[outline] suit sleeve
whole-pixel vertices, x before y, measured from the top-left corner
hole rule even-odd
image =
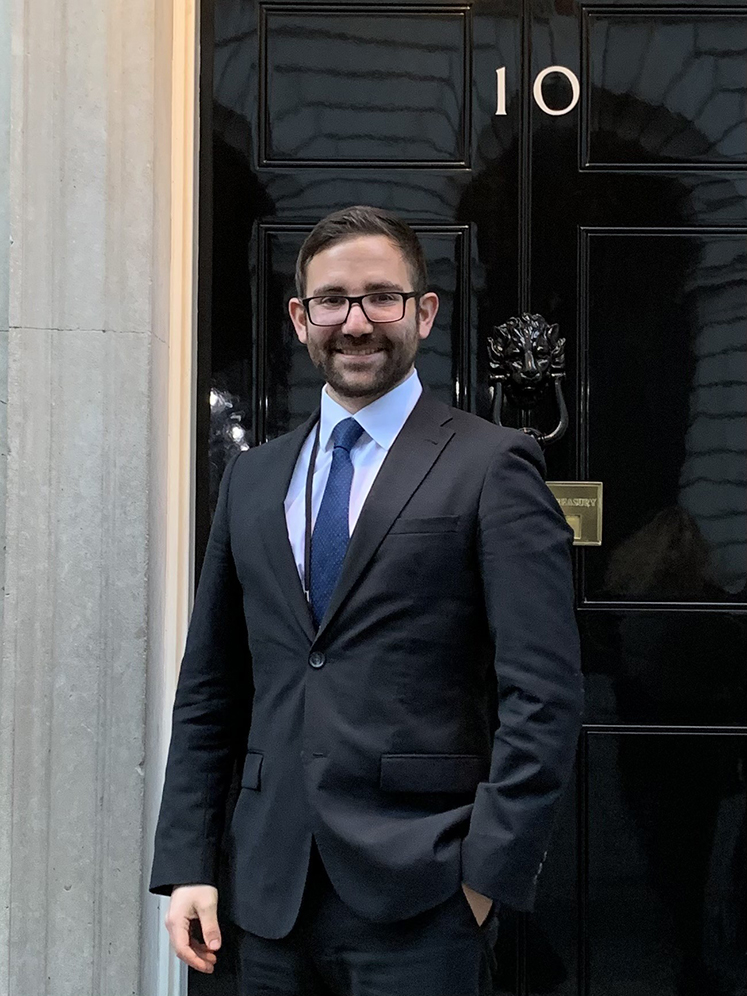
[[[173,715],[172,732],[157,830],[149,891],[167,896],[175,885],[194,883],[217,885],[219,848],[225,809],[235,758],[245,748],[253,695],[251,668],[241,588],[230,547],[229,526],[229,489],[238,453],[230,460],[224,472],[196,595],[178,680]]]
[[[478,548],[487,615],[495,649],[494,664],[498,685],[498,723],[493,744],[489,780],[478,785],[468,833],[462,843],[462,877],[466,884],[497,901],[522,911],[533,908],[538,877],[551,831],[556,804],[572,770],[583,708],[583,691],[578,630],[575,619],[571,558],[572,532],[544,481],[545,461],[536,439],[516,431],[508,431],[488,470],[481,493],[479,509]]]

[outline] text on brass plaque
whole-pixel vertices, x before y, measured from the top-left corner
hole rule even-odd
[[[583,546],[600,546],[602,541],[602,520],[603,486],[602,482],[578,481],[550,481],[546,483],[555,497],[574,533],[574,545]]]

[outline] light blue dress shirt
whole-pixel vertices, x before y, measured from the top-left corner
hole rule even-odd
[[[361,409],[353,416],[365,430],[351,450],[353,469],[349,511],[349,524],[351,537],[367,496],[390,448],[422,393],[422,384],[414,368],[408,378],[386,394]],[[304,574],[305,518],[305,487],[315,432],[314,428],[305,441],[298,457],[284,503],[288,533],[300,579]],[[312,530],[315,522],[329,474],[333,448],[331,436],[336,424],[352,415],[330,397],[324,385],[321,394],[320,436],[312,488]]]

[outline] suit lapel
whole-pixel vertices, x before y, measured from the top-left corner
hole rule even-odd
[[[304,441],[320,416],[318,409],[305,423],[278,440],[277,453],[264,483],[263,491],[269,498],[270,504],[257,515],[261,538],[265,546],[268,562],[276,575],[282,592],[311,644],[315,637],[315,629],[309,606],[303,591],[287,530],[284,501],[297,460]]]
[[[365,501],[348,546],[339,579],[316,636],[321,636],[360,577],[396,518],[428,472],[455,431],[448,426],[452,417],[448,407],[434,398],[429,389],[425,388],[388,453]]]

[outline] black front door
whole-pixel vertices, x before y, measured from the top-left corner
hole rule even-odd
[[[441,305],[436,328],[420,350],[419,374],[444,401],[491,417],[487,340],[496,325],[529,310],[557,323],[566,342],[569,430],[546,454],[550,480],[604,482],[603,545],[577,548],[577,603],[583,642],[588,703],[574,780],[563,802],[533,915],[505,915],[499,936],[497,993],[611,996],[737,996],[747,989],[745,806],[747,608],[747,127],[745,123],[747,20],[743,7],[710,4],[491,0],[457,3],[203,0],[198,407],[198,561],[202,554],[221,471],[234,448],[258,444],[299,424],[317,404],[320,380],[286,318],[296,252],[318,218],[345,204],[370,203],[396,210],[419,231]],[[216,978],[191,978],[190,993],[235,993],[226,956]]]

